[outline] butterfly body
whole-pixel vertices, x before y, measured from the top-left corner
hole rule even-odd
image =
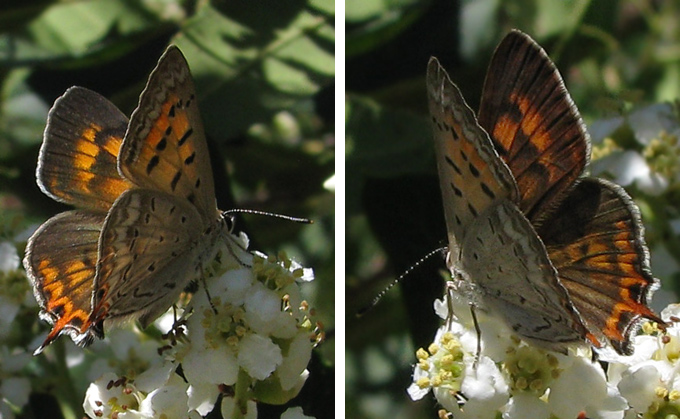
[[[103,336],[104,325],[138,318],[144,328],[172,305],[187,285],[202,274],[203,268],[215,255],[220,243],[230,239],[231,225],[216,207],[214,185],[207,145],[188,64],[179,49],[170,45],[152,72],[130,121],[110,102],[98,94],[83,88],[73,87],[57,100],[50,112],[39,159],[37,181],[42,190],[53,198],[80,208],[54,217],[46,222],[28,241],[24,264],[41,308],[41,317],[54,325],[38,353],[61,334],[67,334],[79,345],[86,345]],[[52,243],[63,244],[55,248]]]
[[[513,30],[499,45],[489,68],[478,120],[436,59],[431,59],[427,75],[430,114],[432,118],[438,169],[449,238],[448,266],[456,278],[472,282],[480,306],[500,318],[522,338],[544,348],[564,352],[568,347],[589,342],[598,349],[608,343],[620,354],[629,354],[631,337],[642,319],[661,321],[647,306],[647,300],[658,285],[649,268],[649,260],[638,210],[623,189],[605,180],[583,177],[590,150],[588,135],[556,69],[545,53],[530,37]]]

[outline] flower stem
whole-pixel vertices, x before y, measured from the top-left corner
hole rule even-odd
[[[60,385],[56,387],[56,390],[60,395],[59,399],[65,401],[66,405],[71,411],[72,417],[81,417],[84,415],[81,398],[85,396],[76,390],[73,380],[66,362],[66,349],[63,339],[59,341],[52,345],[55,352],[55,360],[56,376],[61,378]]]
[[[235,414],[234,419],[241,419],[247,417],[248,402],[250,398],[250,392],[251,379],[247,372],[246,372],[240,367],[239,370],[237,381],[235,385],[235,389],[234,400],[237,407]]]

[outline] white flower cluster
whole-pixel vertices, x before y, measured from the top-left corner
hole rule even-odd
[[[634,184],[641,191],[651,196],[661,196],[680,180],[680,146],[678,139],[680,128],[676,111],[672,105],[667,103],[659,103],[637,109],[627,115],[595,121],[589,128],[595,147],[593,154],[592,174],[599,176],[606,173],[612,176],[615,183],[625,187]],[[609,137],[626,124],[638,146],[624,149]]]
[[[263,403],[280,404],[287,402],[299,393],[308,375],[306,367],[311,357],[312,348],[323,339],[323,332],[314,319],[314,314],[300,294],[299,282],[313,280],[311,270],[302,268],[282,254],[276,257],[246,252],[247,240],[242,236],[243,247],[232,244],[224,249],[211,268],[218,276],[205,281],[207,289],[199,288],[184,311],[185,315],[174,324],[170,333],[164,336],[169,343],[158,350],[165,359],[136,377],[119,377],[112,373],[106,374],[89,386],[84,403],[85,413],[91,417],[141,418],[176,417],[200,418],[211,412],[218,401],[223,418],[257,418],[256,400]],[[287,418],[305,418],[301,409],[288,409]]]
[[[450,294],[435,302],[435,312],[446,321],[427,350],[419,349],[416,354],[418,362],[414,370],[413,381],[407,391],[413,400],[419,400],[432,390],[437,400],[444,410],[440,411],[440,417],[487,419],[504,418],[563,419],[586,418],[592,419],[675,418],[680,417],[680,324],[680,305],[671,305],[660,314],[670,324],[663,335],[654,324],[645,324],[641,333],[634,338],[635,354],[629,357],[617,355],[612,351],[597,352],[601,359],[606,359],[606,371],[601,363],[593,361],[591,350],[573,349],[567,355],[541,350],[521,341],[501,322],[477,312],[478,321],[481,331],[481,354],[477,350],[478,339],[467,304]],[[459,318],[448,315],[452,307]]]

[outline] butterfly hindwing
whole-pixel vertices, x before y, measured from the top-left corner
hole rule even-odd
[[[628,194],[619,186],[601,179],[588,178],[581,181],[561,204],[539,232],[558,271],[560,280],[570,293],[573,302],[590,329],[602,339],[607,339],[618,353],[631,354],[630,340],[640,320],[644,318],[663,323],[647,306],[651,294],[658,286],[658,282],[651,274],[648,251],[643,236],[643,229],[638,210]]]
[[[36,175],[38,184],[47,195],[58,201],[85,208],[96,208],[106,211],[120,194],[131,187],[130,183],[121,177],[116,168],[117,156],[129,121],[115,105],[99,94],[81,87],[71,87],[64,95],[57,99],[50,111],[39,156],[39,161]]]
[[[101,213],[79,210],[57,214],[43,224],[28,241],[24,263],[27,274],[33,285],[35,297],[41,308],[40,318],[54,325],[46,340],[35,352],[38,353],[61,334],[68,334],[78,345],[88,345],[92,340],[92,335],[88,333],[81,333],[81,329],[87,322],[91,311],[93,282],[95,274],[99,236],[105,215]]]
[[[149,322],[165,311],[177,298],[186,285],[193,279],[195,256],[199,240],[206,232],[198,228],[200,217],[195,207],[164,192],[145,189],[132,189],[121,196],[110,210],[103,225],[99,246],[100,252],[95,281],[94,310],[91,317],[93,325],[107,319],[142,318],[143,326],[147,326]]]
[[[548,257],[544,246],[530,223],[513,203],[504,201],[484,212],[469,226],[466,238],[462,245],[460,267],[474,282],[481,294],[483,305],[493,313],[500,314],[512,329],[522,337],[543,347],[564,352],[565,345],[582,341],[587,332],[572,305],[566,290],[557,279],[557,273]]]
[[[161,58],[157,66],[150,75],[147,85],[140,97],[139,105],[133,113],[121,150],[118,165],[120,172],[128,179],[143,188],[159,190],[188,201],[199,210],[203,226],[214,222],[217,216],[214,185],[207,145],[198,107],[194,86],[187,62],[177,47],[170,46]]]
[[[515,30],[509,33],[498,46],[491,61],[484,86],[479,114],[479,124],[489,133],[500,156],[509,167],[518,185],[521,197],[519,207],[534,225],[538,225],[563,198],[573,184],[583,173],[590,155],[589,137],[577,109],[569,95],[558,71],[543,49],[527,35]]]

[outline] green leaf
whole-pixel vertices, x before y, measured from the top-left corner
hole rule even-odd
[[[174,42],[182,49],[189,62],[196,82],[207,133],[214,138],[231,138],[243,133],[254,123],[269,121],[275,113],[309,99],[323,87],[332,83],[334,72],[333,43],[327,41],[332,25],[327,17],[319,14],[304,4],[279,4],[277,9],[263,18],[259,5],[254,5],[252,10],[246,7],[235,12],[228,10],[219,10],[211,6],[203,7],[185,26]]]
[[[365,98],[351,96],[347,102],[346,138],[346,193],[347,201],[346,210],[348,214],[359,209],[358,197],[360,197],[364,177],[393,177],[418,173],[431,173],[434,167],[434,149],[431,129],[424,116],[420,116],[404,111],[391,109]]]

